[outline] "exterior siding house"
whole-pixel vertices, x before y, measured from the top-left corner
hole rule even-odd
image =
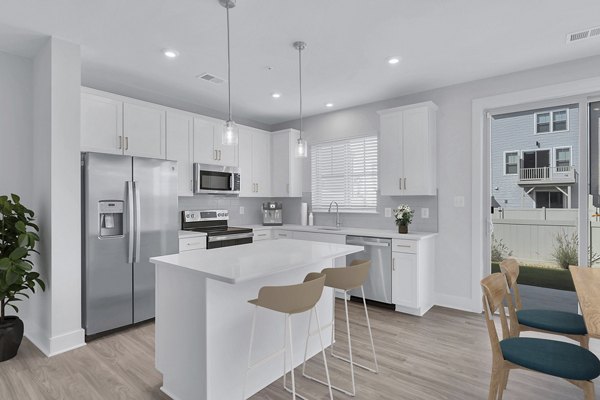
[[[576,104],[492,116],[491,124],[492,202],[495,207],[510,208],[569,208],[577,206],[577,168],[579,161],[579,110]]]

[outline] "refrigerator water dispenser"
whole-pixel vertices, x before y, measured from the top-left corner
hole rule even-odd
[[[99,238],[108,237],[122,237],[124,234],[123,228],[124,208],[124,201],[99,201],[98,205],[99,221]]]

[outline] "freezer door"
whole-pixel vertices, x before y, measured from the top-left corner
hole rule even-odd
[[[132,290],[132,264],[128,261],[130,236],[130,217],[127,212],[130,205],[127,188],[132,176],[132,158],[126,156],[86,153],[83,157],[83,205],[82,209],[83,269],[83,323],[86,335],[90,335],[131,324],[133,311]],[[116,232],[119,228],[118,215],[106,214],[116,203],[123,214],[122,232]],[[106,213],[103,220],[102,212]]]
[[[346,241],[347,244],[364,246],[364,251],[348,255],[346,259],[348,266],[354,260],[371,260],[371,265],[368,278],[364,284],[364,288],[365,298],[368,299],[390,304],[392,303],[391,295],[392,285],[392,264],[391,239],[367,237],[347,236]],[[350,295],[358,297],[362,297],[361,288],[350,290]]]
[[[155,314],[155,265],[149,262],[150,257],[178,253],[178,216],[177,179],[177,163],[169,161],[141,158],[133,158],[133,173],[135,189],[135,195],[136,232],[133,271],[134,323],[154,318]]]

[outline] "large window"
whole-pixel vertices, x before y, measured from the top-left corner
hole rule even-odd
[[[538,134],[568,131],[568,109],[559,110],[545,112],[535,113],[535,133]]]
[[[327,211],[331,201],[336,201],[339,205],[340,212],[375,212],[377,205],[378,173],[378,143],[377,136],[368,136],[313,145],[311,149],[311,172],[312,206],[313,212]]]

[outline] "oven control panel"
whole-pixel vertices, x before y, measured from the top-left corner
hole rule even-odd
[[[214,221],[227,221],[229,218],[229,210],[191,210],[189,211],[183,211],[183,222],[187,223],[191,222]]]

